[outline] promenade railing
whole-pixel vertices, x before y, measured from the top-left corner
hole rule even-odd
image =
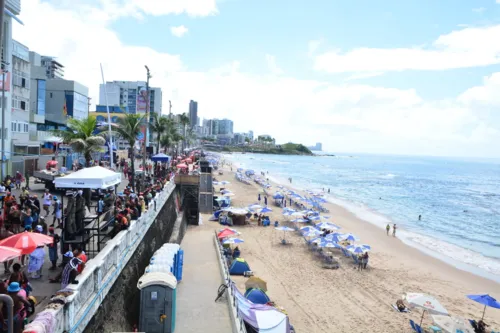
[[[217,232],[215,232],[214,239],[214,245],[216,248],[217,256],[219,261],[221,274],[222,278],[224,282],[228,287],[226,290],[227,295],[227,299],[230,315],[232,321],[234,333],[247,333],[244,321],[239,315],[238,310],[238,303],[234,293],[232,284],[229,272],[229,268],[226,261],[223,248],[217,237]]]

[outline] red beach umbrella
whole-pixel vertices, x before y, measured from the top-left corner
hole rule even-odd
[[[0,262],[4,262],[15,258],[21,255],[21,250],[14,248],[2,246],[0,246]]]
[[[234,231],[226,228],[227,229],[223,229],[220,233],[219,231],[218,235],[217,235],[219,239],[222,238],[228,237],[233,235],[238,234]]]
[[[22,232],[9,237],[1,241],[0,242],[0,246],[3,246],[21,250],[21,254],[30,254],[39,246],[53,243],[53,237],[44,235],[39,233],[29,232]]]

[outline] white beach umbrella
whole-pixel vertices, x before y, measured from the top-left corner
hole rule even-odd
[[[235,195],[235,194],[231,192],[228,192],[222,195],[224,197],[231,197]]]
[[[294,212],[289,215],[291,216],[299,216],[301,217],[305,215],[306,214],[304,214],[301,212]]]
[[[442,315],[432,315],[433,321],[435,325],[441,328],[443,332],[450,333],[462,332],[463,333],[475,333],[474,329],[468,320],[464,318],[458,317],[453,317]]]
[[[249,209],[254,210],[262,209],[264,207],[258,204],[252,204],[254,205],[250,205],[249,208]]]
[[[419,293],[407,293],[404,297],[410,306],[422,308],[424,310],[421,317],[420,326],[422,323],[423,317],[426,311],[432,314],[443,315],[448,315],[448,311],[433,297],[425,294]]]

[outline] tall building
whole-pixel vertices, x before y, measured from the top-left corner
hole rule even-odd
[[[134,114],[138,113],[143,115],[146,111],[147,101],[147,95],[146,82],[142,81],[114,81],[110,82],[106,82],[106,86],[103,84],[100,85],[99,98],[99,105],[106,105],[106,101],[109,106],[119,106],[124,108],[128,108],[128,112]],[[152,113],[162,114],[162,92],[161,88],[150,87],[149,110]]]
[[[60,129],[64,129],[68,118],[69,117],[76,119],[84,119],[88,117],[89,111],[89,107],[88,88],[75,81],[60,79],[48,79],[46,82],[46,100],[45,121],[44,130]],[[42,130],[42,125],[38,127]]]
[[[249,131],[247,135],[247,136],[252,142],[254,139],[254,135],[253,131]]]
[[[21,4],[20,0],[5,0],[5,9],[3,33],[3,38],[1,42],[1,67],[4,71],[4,75],[0,76],[1,91],[2,89],[5,93],[5,97],[1,101],[1,105],[5,111],[5,122],[0,127],[0,139],[2,140],[4,149],[3,152],[3,157],[0,152],[1,170],[1,176],[5,176],[7,174],[12,174],[12,166],[11,151],[12,137],[11,130],[12,112],[8,112],[12,109],[12,51],[13,47],[12,38],[12,33],[13,21],[17,21],[19,23],[23,24],[16,16],[20,14],[21,8]]]
[[[189,114],[188,114],[190,122],[190,127],[192,128],[198,125],[198,103],[195,101],[191,100],[189,104]]]
[[[45,73],[47,78],[52,79],[63,79],[64,77],[64,66],[60,63],[57,61],[55,57],[47,56],[42,56],[41,59],[41,64],[45,69]]]
[[[233,134],[233,121],[228,119],[221,119],[223,120],[218,120],[218,131],[217,135],[229,135]]]
[[[146,113],[148,97],[147,91],[146,82],[142,81],[113,81],[100,85],[99,98],[99,105],[120,106],[129,113],[136,114],[142,114]],[[162,114],[162,92],[161,88],[149,87],[149,98],[150,124],[153,119],[153,113],[160,115]],[[150,131],[146,141],[146,145],[149,146],[149,142],[154,142],[153,137],[153,133]],[[145,126],[142,130],[144,137],[145,135]]]
[[[40,151],[40,142],[36,140],[31,140],[30,133],[32,130],[36,130],[36,124],[32,122],[33,118],[32,114],[31,93],[31,78],[30,53],[28,48],[19,42],[12,40],[12,111],[11,118],[12,148],[13,155],[12,158],[12,167],[13,171],[19,171],[24,173],[26,165],[32,172],[36,167],[36,161]]]
[[[45,68],[41,64],[41,55],[32,51],[29,53],[30,69],[30,117],[29,134],[30,140],[39,142],[44,140],[47,138],[52,136],[51,133],[44,131],[45,123],[45,112],[46,90],[46,85],[47,77]]]

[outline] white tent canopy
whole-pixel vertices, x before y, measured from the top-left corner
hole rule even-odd
[[[57,178],[54,181],[56,188],[79,188],[102,189],[117,185],[121,183],[121,173],[117,173],[111,170],[98,166],[86,168],[70,174],[66,176]]]

